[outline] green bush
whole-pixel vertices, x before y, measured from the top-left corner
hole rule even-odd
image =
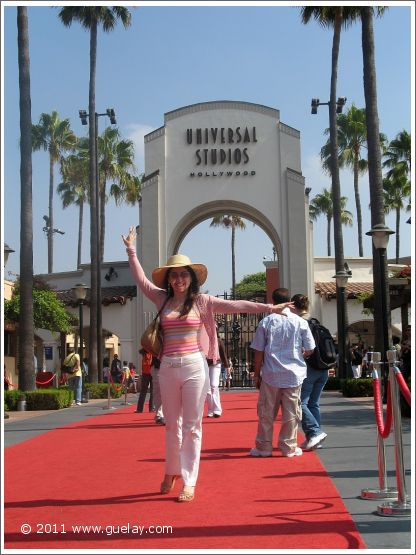
[[[61,388],[58,389],[51,388],[47,389],[42,389],[33,391],[25,392],[27,410],[56,410],[71,406],[73,399],[73,392],[67,389]]]
[[[325,385],[324,390],[333,391],[340,391],[342,388],[342,384],[345,380],[338,377],[329,377]]]
[[[12,390],[4,392],[5,407],[10,411],[16,411],[19,397],[23,395],[26,400],[26,410],[55,410],[70,406],[73,399],[73,393],[67,389],[60,388],[58,389],[50,388],[31,391]]]
[[[351,378],[343,381],[342,386],[342,392],[345,397],[373,397],[373,380],[370,378]]]
[[[8,391],[4,391],[4,396],[5,410],[12,411],[16,411],[17,409],[17,403],[19,396],[23,394],[23,392],[19,390],[6,390]]]
[[[85,391],[90,393],[89,394],[90,399],[108,399],[108,384],[104,383],[85,383]],[[110,392],[111,398],[120,398],[124,394],[124,390],[117,391],[112,387],[110,387]]]

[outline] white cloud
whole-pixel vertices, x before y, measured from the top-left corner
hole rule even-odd
[[[144,124],[137,124],[133,123],[126,126],[127,138],[133,141],[134,145],[135,153],[135,164],[139,173],[144,173],[144,136],[154,130],[156,127]]]

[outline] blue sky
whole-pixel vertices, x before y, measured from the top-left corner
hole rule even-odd
[[[126,31],[122,26],[107,34],[99,31],[97,56],[96,107],[98,112],[114,107],[122,136],[133,139],[136,147],[136,164],[139,172],[143,172],[143,134],[162,126],[164,113],[190,104],[218,100],[237,100],[258,103],[280,110],[281,121],[301,132],[302,171],[312,198],[330,184],[330,179],[320,169],[319,150],[326,140],[323,133],[328,126],[328,109],[323,105],[315,116],[310,113],[311,98],[317,97],[324,101],[329,99],[332,32],[312,21],[306,26],[300,22],[300,8],[276,3],[262,6],[232,5],[141,6],[131,3],[132,25]],[[78,109],[88,109],[89,35],[78,23],[67,29],[58,20],[58,10],[53,3],[28,8],[30,41],[32,120],[36,124],[41,113],[57,110],[62,118],[69,118],[74,132],[81,137],[87,132],[78,118]],[[410,3],[393,3],[382,18],[374,21],[380,129],[391,141],[403,128],[411,132],[413,89],[411,49],[414,17]],[[3,238],[16,252],[11,255],[5,273],[6,278],[19,273],[19,240],[20,226],[19,127],[16,6],[3,2],[3,149]],[[213,295],[229,289],[231,280],[230,233],[221,229],[208,229],[209,221],[193,229],[183,242],[181,251],[197,261],[206,263],[209,269],[207,288]],[[347,97],[347,106],[364,107],[361,41],[361,26],[357,23],[342,33],[338,75],[338,95]],[[47,272],[47,246],[42,216],[48,213],[48,159],[46,153],[33,153],[34,272]],[[62,209],[60,198],[54,197],[55,225],[65,231],[65,235],[54,235],[54,272],[76,269],[77,215],[76,208]],[[247,274],[264,270],[263,256],[272,257],[272,245],[262,230],[248,222],[247,230],[237,233],[237,280]],[[111,200],[107,206],[105,261],[126,259],[120,235],[127,232],[129,224],[138,224],[138,207],[116,207]],[[322,218],[314,224],[314,256],[326,256],[326,221]],[[363,176],[360,184],[364,232],[370,229],[368,178]],[[411,227],[405,223],[410,214],[403,212],[401,220],[401,256],[411,254]],[[344,254],[355,257],[358,252],[356,226],[344,229]],[[355,215],[352,175],[345,170],[341,174],[342,194],[349,198],[348,209]],[[86,211],[82,262],[89,261],[89,219]],[[371,256],[371,239],[365,235],[364,255]],[[386,223],[394,230],[395,220],[393,214],[386,217]],[[393,238],[389,246],[389,258],[395,255]],[[55,168],[55,183],[59,183],[59,169]],[[100,133],[105,128],[104,118],[100,118]]]

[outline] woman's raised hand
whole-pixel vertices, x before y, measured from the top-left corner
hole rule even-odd
[[[133,246],[135,246],[134,245],[136,238],[136,233],[135,228],[134,226],[130,226],[128,234],[126,238],[123,234],[122,236],[122,239],[124,243],[127,248]]]
[[[286,303],[281,303],[273,306],[272,308],[272,312],[274,313],[281,314],[284,309],[287,308],[291,309],[295,307],[293,302],[284,302]]]

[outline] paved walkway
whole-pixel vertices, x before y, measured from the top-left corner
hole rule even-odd
[[[323,429],[329,434],[322,448],[317,453],[339,492],[356,525],[369,549],[377,549],[408,550],[413,553],[415,544],[411,545],[411,522],[410,518],[378,516],[376,507],[383,501],[361,500],[360,495],[362,489],[378,487],[378,477],[376,443],[377,438],[372,399],[345,398],[338,392],[324,392],[321,403]],[[9,413],[11,418],[4,420],[4,439],[6,447],[25,441],[52,429],[102,414],[103,410],[108,410],[107,400],[91,400],[89,403],[57,411],[18,412]],[[411,422],[409,418],[402,418],[404,460],[405,464],[407,492],[411,494]],[[386,441],[386,463],[389,487],[395,486],[394,433]],[[125,408],[124,398],[111,401],[114,408]],[[137,399],[136,395],[130,394],[128,399],[133,412]],[[233,395],[233,390],[222,392],[223,395]],[[253,396],[257,394],[253,389]]]

